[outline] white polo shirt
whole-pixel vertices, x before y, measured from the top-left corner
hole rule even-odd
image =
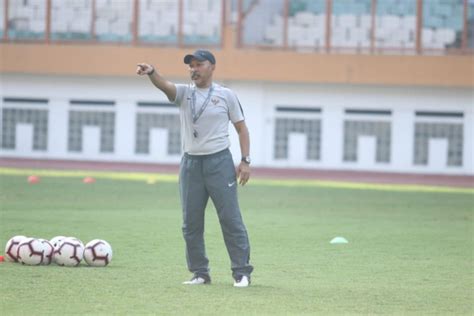
[[[198,88],[194,85],[176,84],[177,93],[174,103],[179,106],[180,110],[181,132],[182,143],[184,152],[193,155],[206,155],[218,152],[230,147],[230,143],[228,130],[229,122],[235,123],[244,120],[243,112],[239,102],[233,91],[220,85],[213,83],[209,101],[203,112],[194,123],[192,109],[193,97],[193,91],[195,91],[195,118],[198,114],[208,98],[210,88],[204,89]]]

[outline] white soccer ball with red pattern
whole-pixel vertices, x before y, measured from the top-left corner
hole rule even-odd
[[[26,238],[18,245],[17,254],[17,258],[20,263],[27,265],[38,265],[43,263],[44,257],[44,247],[43,243],[39,240],[35,238]]]
[[[47,240],[43,239],[39,239],[42,243],[44,248],[44,252],[43,265],[47,265],[51,264],[53,258],[54,248],[52,244]]]
[[[14,262],[18,262],[17,255],[17,250],[19,245],[23,240],[27,238],[28,237],[21,235],[20,235],[12,237],[6,244],[5,249],[5,257],[7,261]]]
[[[51,245],[52,245],[54,249],[53,252],[52,261],[56,263],[54,255],[54,250],[58,249],[63,240],[67,238],[66,236],[59,235],[54,237],[49,241]]]
[[[84,246],[82,242],[76,238],[71,237],[67,237],[60,243],[58,247],[54,249],[53,259],[58,265],[65,266],[76,266],[80,263],[83,258]]]
[[[104,240],[98,239],[94,239],[86,244],[84,252],[84,259],[88,265],[98,267],[102,267],[107,266],[110,262],[112,258],[112,248],[108,242]]]
[[[84,246],[84,243],[79,239],[75,237],[67,237],[68,239],[72,239],[76,241],[77,241]]]
[[[54,237],[49,241],[54,248],[56,249],[65,238],[68,238],[65,236],[59,235],[61,236],[56,236]]]

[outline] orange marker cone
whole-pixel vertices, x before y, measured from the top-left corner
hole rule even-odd
[[[84,183],[88,184],[93,183],[97,181],[92,177],[86,177],[83,179],[83,183]]]
[[[29,176],[27,180],[29,182],[27,183],[34,184],[38,183],[40,182],[40,178],[38,176],[32,175],[30,176]]]

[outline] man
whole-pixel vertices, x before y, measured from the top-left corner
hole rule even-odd
[[[237,195],[237,182],[242,185],[246,184],[250,175],[250,161],[249,154],[250,140],[242,109],[236,96],[231,90],[213,82],[213,75],[216,65],[216,60],[213,54],[206,50],[198,50],[184,57],[184,63],[188,65],[193,85],[175,84],[163,78],[151,64],[139,63],[137,69],[137,75],[147,75],[153,84],[166,94],[167,98],[178,106],[180,111],[181,131],[184,154],[180,166],[179,184],[183,215],[183,234],[186,245],[186,256],[188,268],[193,274],[192,279],[183,283],[193,285],[210,284],[209,263],[205,250],[204,237],[204,212],[210,196],[217,211],[227,250],[230,257],[235,287],[246,287],[250,285],[250,275],[254,268],[249,264],[250,254],[250,247],[247,232],[241,216]],[[228,127],[231,120],[239,136],[242,159],[236,171],[229,148]]]

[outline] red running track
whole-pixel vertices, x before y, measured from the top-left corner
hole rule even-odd
[[[444,186],[474,188],[474,176],[470,175],[451,175],[429,174],[400,173],[357,171],[307,169],[265,168],[253,167],[251,170],[251,177],[260,178],[285,179],[304,179],[372,183]],[[87,161],[36,159],[12,158],[0,158],[0,167],[27,169],[82,170],[107,171],[116,171],[157,173],[178,174],[179,165],[173,164],[137,163]]]

